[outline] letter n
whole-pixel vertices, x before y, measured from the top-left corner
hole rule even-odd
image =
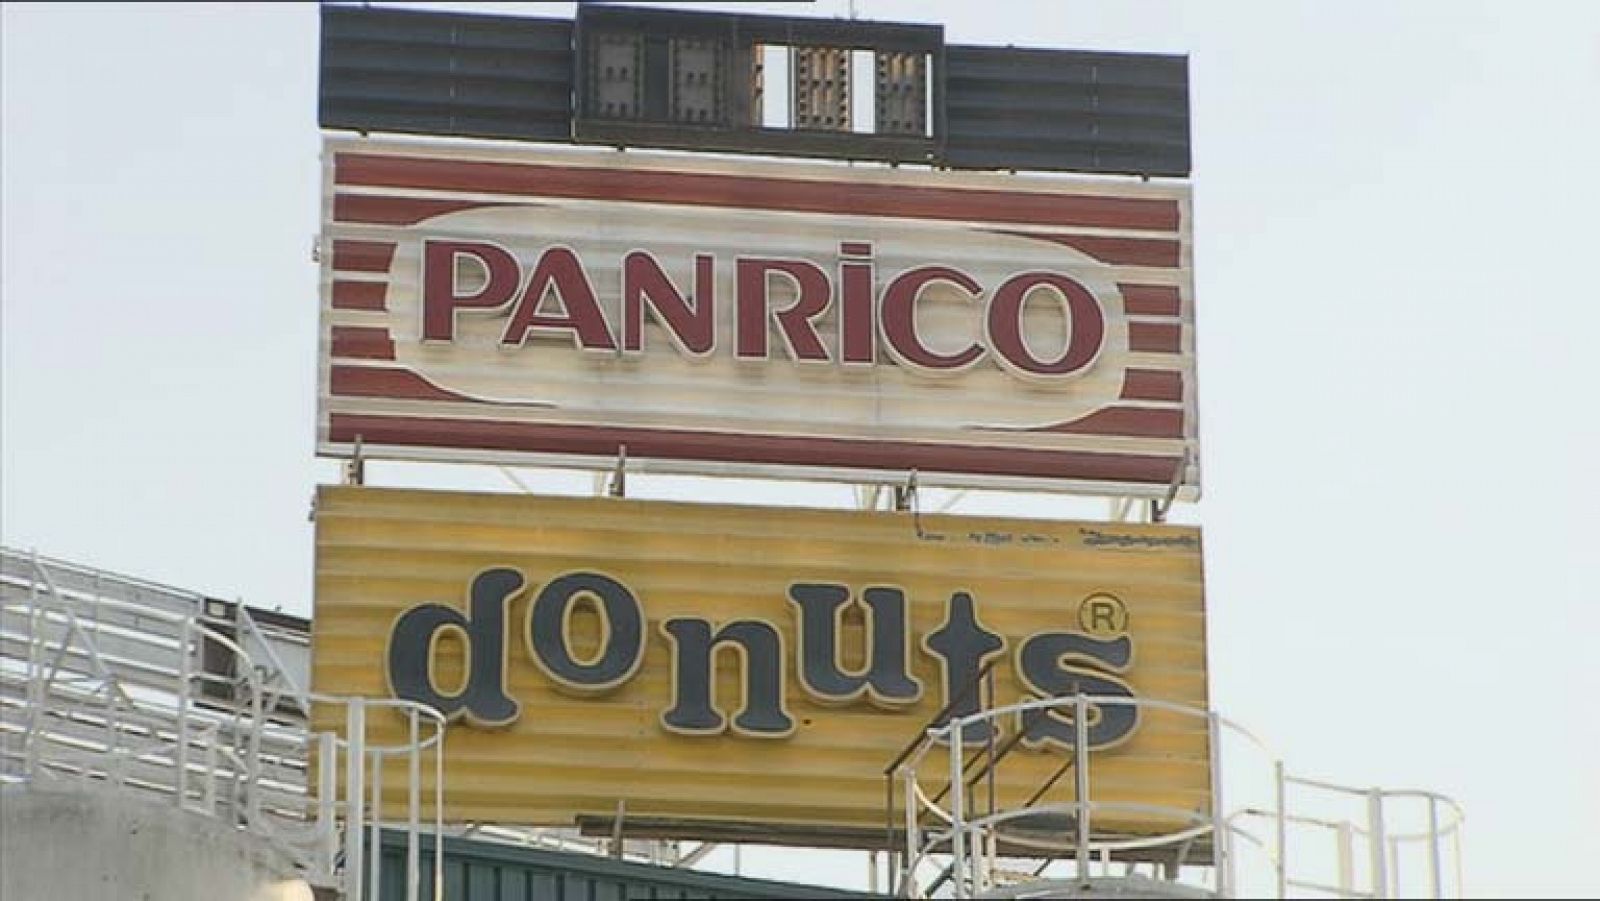
[[[660,627],[672,646],[672,706],[660,716],[663,727],[670,731],[698,735],[719,735],[731,725],[715,703],[715,652],[720,648],[734,651],[739,658],[743,684],[743,699],[738,713],[730,720],[733,732],[751,737],[774,738],[788,737],[795,729],[785,703],[784,650],[781,635],[771,623],[754,620],[735,620],[714,630],[710,621],[697,618],[669,618]]]

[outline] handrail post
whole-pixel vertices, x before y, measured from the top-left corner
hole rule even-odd
[[[192,677],[192,660],[190,652],[190,643],[193,638],[192,619],[185,617],[180,628],[179,665],[177,696],[176,748],[174,753],[176,801],[180,810],[186,806],[188,790],[188,776],[187,761],[189,742],[190,685]]]
[[[444,901],[443,892],[444,866],[444,836],[443,831],[444,809],[444,745],[448,723],[435,711],[434,728],[436,741],[434,746],[435,756],[434,805],[435,812],[433,836],[434,865],[433,870],[433,901]]]
[[[1276,821],[1275,826],[1276,863],[1276,898],[1283,899],[1288,897],[1287,840],[1287,813],[1286,808],[1287,780],[1283,760],[1274,761]]]
[[[891,886],[891,894],[896,894],[896,889],[908,896],[914,883],[914,874],[912,870],[915,861],[920,858],[921,840],[919,824],[920,816],[920,802],[916,792],[915,769],[903,769],[906,795],[905,832],[906,851],[901,864],[902,869],[896,885]]]
[[[1428,797],[1428,837],[1430,889],[1430,898],[1438,899],[1443,898],[1441,866],[1439,843],[1437,803],[1436,799],[1431,793]]]
[[[324,877],[331,879],[335,873],[338,850],[337,815],[336,810],[338,753],[335,733],[324,732],[317,735],[318,771],[318,794],[317,835],[321,845],[322,855],[319,866]]]
[[[950,755],[950,781],[952,871],[954,898],[966,898],[967,881],[963,869],[967,866],[965,858],[965,779],[963,774],[965,718],[958,718],[950,721],[951,730],[949,743]]]
[[[1387,869],[1387,842],[1384,828],[1381,791],[1375,787],[1368,791],[1368,837],[1371,866],[1371,882],[1373,897],[1378,898],[1384,897],[1388,886]]]
[[[372,754],[371,767],[371,784],[370,807],[372,814],[368,852],[368,891],[373,899],[381,898],[381,857],[382,783],[383,753]]]
[[[47,692],[43,677],[44,667],[42,656],[45,647],[44,624],[48,619],[39,602],[39,584],[43,575],[36,548],[30,555],[35,577],[30,579],[28,598],[28,628],[29,638],[27,728],[25,735],[25,772],[30,780],[37,778],[41,753],[39,733]]]
[[[1080,689],[1075,695],[1074,720],[1074,754],[1075,786],[1077,806],[1076,817],[1076,859],[1077,871],[1080,881],[1088,882],[1090,871],[1090,862],[1089,781],[1087,747],[1088,727],[1088,715],[1087,702]]]
[[[415,707],[411,707],[408,719],[410,748],[408,756],[408,803],[406,868],[407,878],[406,901],[418,901],[420,885],[420,824],[421,758],[419,710]]]
[[[1230,898],[1233,891],[1231,872],[1232,860],[1221,777],[1220,715],[1212,711],[1207,713],[1208,744],[1211,778],[1211,808],[1214,878],[1214,887],[1219,898]]]
[[[346,733],[345,838],[344,881],[346,898],[356,901],[363,898],[364,860],[363,856],[364,840],[362,825],[364,813],[363,791],[365,782],[364,757],[365,712],[363,698],[356,697],[349,700]]]
[[[1347,897],[1353,895],[1355,891],[1353,827],[1347,822],[1339,822],[1337,826],[1337,843],[1338,885],[1341,896]]]

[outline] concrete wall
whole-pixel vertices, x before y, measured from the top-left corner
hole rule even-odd
[[[0,792],[0,897],[7,901],[259,901],[309,901],[312,893],[294,877],[288,859],[256,838],[224,825],[219,821],[106,788],[11,786]]]

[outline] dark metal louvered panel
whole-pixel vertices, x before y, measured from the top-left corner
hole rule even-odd
[[[1185,176],[1191,173],[1187,58],[1180,56],[980,47],[951,45],[946,48],[945,106],[947,110],[944,159],[953,168],[1022,169]]]
[[[570,140],[573,78],[572,24],[569,20],[459,14],[327,5],[322,8],[322,44],[319,121],[322,127],[414,133],[542,140]]]
[[[323,8],[320,124],[325,128],[671,148],[676,149],[931,163],[957,169],[1009,169],[1187,176],[1191,169],[1187,59],[1183,56],[944,45],[941,26],[612,7],[580,7],[577,21],[340,5]],[[753,99],[746,75],[754,47],[764,45],[868,47],[911,54],[929,64],[931,135],[896,127],[876,134],[834,130],[765,128],[751,121]],[[583,85],[586,28],[649,35],[660,43],[675,34],[725,42],[716,95],[706,114],[692,120],[666,115],[665,107],[641,118],[609,119],[576,105],[576,88]],[[666,84],[648,85],[664,97]]]

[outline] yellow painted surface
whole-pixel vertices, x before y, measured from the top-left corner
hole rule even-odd
[[[945,703],[938,667],[919,642],[941,624],[952,592],[970,592],[982,624],[1006,638],[1006,657],[995,670],[997,704],[1023,700],[1013,658],[1019,642],[1038,632],[1079,631],[1079,603],[1097,592],[1113,594],[1126,605],[1134,653],[1126,678],[1138,697],[1207,706],[1204,606],[1199,530],[1187,527],[923,516],[920,535],[910,514],[459,493],[354,487],[323,487],[318,496],[313,685],[318,693],[386,696],[385,646],[394,620],[417,604],[441,603],[465,610],[470,579],[488,567],[520,568],[530,585],[507,604],[506,687],[522,709],[516,722],[495,730],[454,723],[446,740],[446,818],[452,820],[562,824],[581,814],[611,816],[624,798],[628,815],[878,828],[884,824],[884,767]],[[893,712],[861,702],[842,707],[817,704],[802,691],[796,672],[795,607],[787,599],[788,586],[802,580],[905,589],[912,632],[912,672],[926,687],[919,703]],[[691,737],[665,731],[659,717],[671,704],[671,653],[659,623],[674,616],[771,621],[784,636],[788,707],[797,727],[789,738]],[[523,631],[540,585],[573,570],[601,571],[627,585],[642,603],[647,623],[643,664],[629,681],[598,698],[559,693],[529,655]],[[1130,740],[1091,755],[1092,798],[1205,811],[1209,805],[1209,762],[1204,720],[1148,709]],[[1001,806],[1027,797],[1064,761],[1061,755],[1016,749],[996,776]],[[448,691],[464,673],[459,641],[438,642],[435,678]],[[731,655],[723,654],[717,682],[718,703],[730,717],[741,690]],[[597,617],[582,612],[571,619],[573,648],[580,661],[599,639]],[[860,664],[864,654],[860,618],[851,616],[843,633],[846,664]],[[941,749],[926,764],[925,786],[940,789],[947,757]],[[1108,815],[1130,830],[1160,830],[1174,823]],[[399,740],[401,720],[382,714],[375,725],[379,738]],[[1070,775],[1047,798],[1071,800]]]

